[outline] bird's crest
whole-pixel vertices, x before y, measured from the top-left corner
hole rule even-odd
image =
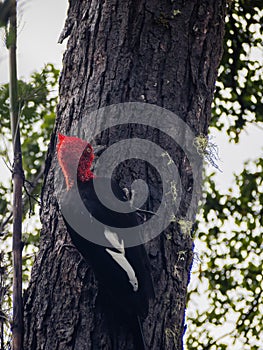
[[[90,169],[94,158],[93,147],[86,141],[74,136],[68,136],[58,133],[58,138],[57,151],[58,161],[61,168],[66,181],[67,189],[68,190],[73,187],[76,177],[80,182],[85,182],[89,180],[94,177]]]

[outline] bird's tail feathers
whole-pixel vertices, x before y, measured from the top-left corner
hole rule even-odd
[[[143,331],[141,321],[139,315],[135,316],[133,324],[133,331],[134,345],[134,349],[137,350],[146,350],[146,347],[144,339]]]

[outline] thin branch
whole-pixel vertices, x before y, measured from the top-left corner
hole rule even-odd
[[[159,216],[158,215],[158,214],[152,211],[147,210],[135,207],[136,206],[133,206],[131,207],[137,211],[150,214],[153,215]]]
[[[215,340],[209,343],[204,347],[203,346],[203,350],[207,350],[213,346],[214,345],[219,343],[219,341],[228,336],[232,335],[236,333],[235,337],[239,336],[241,335],[237,333],[238,329],[244,325],[245,320],[247,320],[251,314],[259,304],[259,301],[261,296],[263,292],[263,289],[261,289],[260,293],[258,293],[252,304],[249,309],[246,313],[242,313],[239,319],[236,323],[236,324],[235,328],[231,331],[227,333],[224,334]],[[244,332],[245,334],[248,332],[249,328],[248,329],[248,330]]]
[[[4,158],[3,156],[2,159],[8,170],[12,173],[12,170],[10,166]]]
[[[33,199],[39,204],[40,204],[40,201],[35,198],[32,194],[35,188],[36,187],[43,176],[45,167],[45,165],[43,164],[39,172],[33,180],[33,181],[30,182],[31,185],[29,189],[27,187],[26,191],[26,195],[23,197],[22,204],[24,210],[27,205],[29,198],[29,196]],[[13,216],[13,211],[10,211],[8,214],[7,218],[0,223],[0,234],[4,231],[5,227],[11,220]],[[23,214],[25,214],[25,211],[23,211]],[[8,213],[6,211],[6,213],[4,215]]]
[[[203,350],[209,350],[213,345],[218,344],[218,342],[224,338],[233,334],[236,332],[236,328],[233,329],[233,330],[229,332],[224,334],[212,342],[211,342],[205,346],[204,345]]]
[[[13,216],[13,212],[11,211],[5,220],[2,221],[0,225],[0,234],[2,234],[2,231],[3,233],[5,227],[11,220]]]
[[[13,337],[12,346],[13,350],[22,350],[23,328],[23,316],[22,293],[22,191],[24,180],[24,175],[22,165],[22,158],[20,137],[19,120],[18,86],[17,79],[16,44],[17,46],[17,4],[16,0],[10,0],[13,11],[9,21],[9,30],[8,37],[10,82],[9,86],[10,106],[10,115],[14,158],[13,175],[13,248],[12,246],[13,253],[13,310],[12,331]]]

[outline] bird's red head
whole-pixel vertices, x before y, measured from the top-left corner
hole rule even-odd
[[[86,182],[95,176],[90,169],[94,159],[94,155],[92,146],[87,142],[79,138],[71,136],[66,136],[59,133],[58,136],[57,153],[58,161],[64,175],[68,191],[74,184],[74,178],[76,178],[76,170],[77,172],[77,179],[82,182]]]

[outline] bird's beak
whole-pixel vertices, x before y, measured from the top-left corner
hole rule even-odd
[[[97,156],[107,147],[102,145],[96,145],[98,146],[93,146],[93,152],[95,156]]]

